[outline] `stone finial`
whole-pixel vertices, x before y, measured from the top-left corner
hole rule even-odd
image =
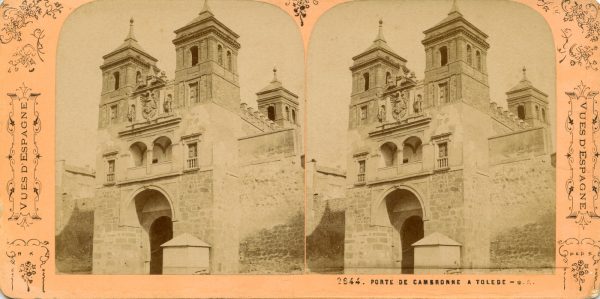
[[[527,70],[525,66],[523,66],[522,70],[523,74],[523,78],[522,81],[527,81],[526,70],[527,72]]]
[[[456,0],[452,0],[452,8],[450,9],[450,13],[456,12],[460,12],[458,10],[458,3],[457,5]]]
[[[275,65],[273,68],[273,78],[272,82],[276,82],[278,81],[277,76],[277,68]]]
[[[203,6],[203,7],[200,13],[201,15],[204,12],[211,12],[211,10],[208,3],[208,0],[205,0]]]
[[[245,110],[247,109],[247,103],[240,103],[240,109]]]
[[[381,18],[379,21],[379,25],[378,34],[375,40],[376,41],[386,41],[383,34],[383,21]]]
[[[132,16],[130,19],[130,25],[129,32],[125,40],[125,41],[132,40],[136,41],[136,39],[134,33],[134,20]]]

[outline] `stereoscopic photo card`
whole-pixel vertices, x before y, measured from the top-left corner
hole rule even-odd
[[[600,4],[593,0],[133,0],[4,0],[0,5],[0,90],[5,101],[0,101],[0,217],[0,286],[4,296],[20,298],[311,297],[515,297],[588,298],[600,295],[600,214],[597,140],[600,128],[597,104],[599,67]]]

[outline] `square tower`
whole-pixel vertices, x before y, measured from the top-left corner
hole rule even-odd
[[[489,106],[489,90],[486,58],[489,45],[486,41],[487,35],[463,17],[455,3],[447,17],[433,27],[424,31],[425,37],[422,43],[425,47],[426,57],[426,64],[424,81],[425,87],[425,106],[438,106],[449,102],[462,101],[484,112]]]
[[[176,36],[173,42],[176,49],[175,91],[177,106],[188,107],[197,103],[213,102],[231,110],[238,109],[240,102],[240,94],[237,67],[238,51],[241,45],[236,41],[240,36],[216,19],[205,0],[204,7],[197,17],[186,25],[174,31]]]

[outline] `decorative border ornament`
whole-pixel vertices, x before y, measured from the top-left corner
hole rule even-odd
[[[42,41],[44,37],[44,31],[38,27],[29,34],[24,35],[23,31],[27,29],[30,25],[41,18],[50,17],[55,20],[58,14],[62,13],[63,7],[60,2],[52,2],[49,0],[22,0],[19,6],[13,7],[6,3],[0,4],[0,9],[3,21],[5,22],[0,25],[0,44],[8,44],[14,41],[19,42],[23,41],[24,37],[32,36],[33,40],[19,47],[17,51],[12,54],[12,58],[9,62],[8,72],[18,72],[22,67],[33,73],[35,66],[38,62],[44,62],[42,56],[44,47]]]
[[[30,292],[32,287],[40,283],[42,292],[45,292],[45,286],[46,270],[44,266],[50,257],[50,252],[48,247],[49,243],[48,241],[41,241],[37,239],[30,239],[26,241],[22,239],[17,239],[7,243],[7,249],[6,254],[12,266],[10,270],[11,286],[11,290],[14,290],[16,284],[21,283],[25,285],[27,292]],[[15,275],[21,276],[19,281],[18,276],[15,281]]]
[[[304,19],[305,19],[307,15],[307,11],[310,7],[312,1],[312,4],[317,5],[319,4],[319,0],[289,0],[284,4],[287,6],[292,5],[294,13],[294,16],[298,17],[300,21],[300,25],[303,26],[304,24]]]
[[[598,42],[600,38],[600,5],[594,1],[584,4],[579,1],[571,0],[554,1],[548,0],[538,0],[536,5],[544,11],[560,15],[561,13],[566,27],[561,29],[562,33],[563,43],[557,48],[560,64],[566,61],[572,66],[580,66],[588,70],[598,71],[598,63],[595,57],[599,46],[584,45],[573,42],[571,37],[576,34],[588,40],[592,43]]]
[[[598,278],[600,255],[600,242],[597,242],[589,238],[585,238],[581,240],[574,238],[567,239],[558,241],[558,253],[562,258],[562,260],[565,265],[564,272],[563,288],[566,289],[569,281],[576,283],[578,285],[579,291],[586,290],[591,290],[595,288]],[[588,280],[588,276],[592,270],[594,274],[593,279]],[[592,288],[583,286],[593,280]],[[571,278],[567,280],[567,271],[570,271]]]
[[[7,183],[7,187],[9,202],[9,221],[13,221],[23,228],[27,227],[35,221],[41,220],[38,214],[38,209],[37,205],[41,190],[41,184],[36,175],[38,162],[41,157],[37,147],[36,136],[41,130],[41,121],[36,107],[37,99],[40,93],[30,93],[31,89],[23,84],[17,91],[19,95],[15,93],[9,93],[11,110],[10,109],[7,130],[12,136],[12,143],[10,148],[8,157],[12,172],[12,177]]]

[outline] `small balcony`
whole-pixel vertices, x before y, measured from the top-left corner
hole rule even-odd
[[[192,157],[194,158],[188,158],[186,162],[186,169],[188,169],[189,170],[198,168],[198,161],[197,157]]]
[[[447,169],[449,166],[448,161],[448,157],[437,158],[437,169]]]
[[[108,173],[106,178],[106,182],[109,183],[114,183],[115,178],[115,174],[113,173]]]

